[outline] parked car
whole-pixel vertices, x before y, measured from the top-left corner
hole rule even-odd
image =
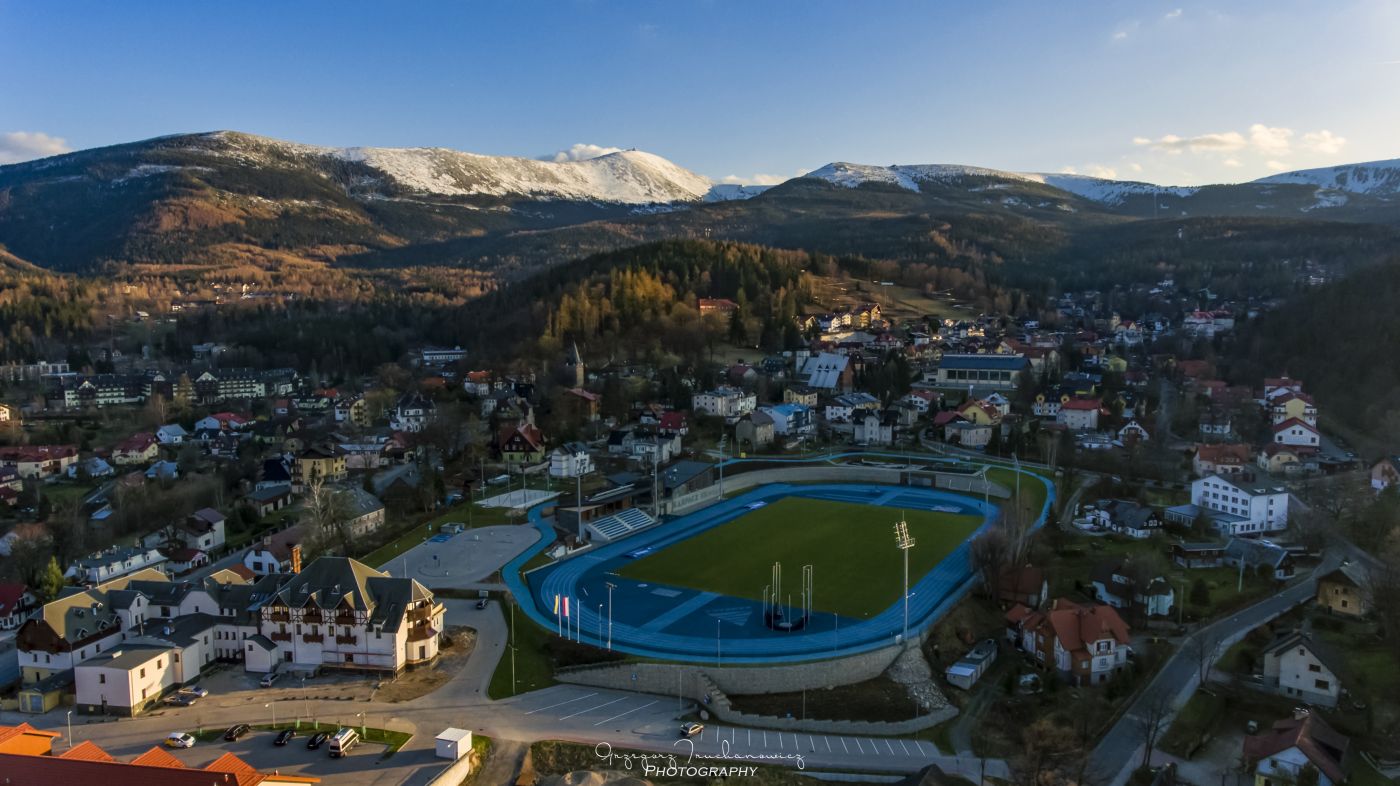
[[[296,736],[296,732],[291,729],[286,729],[279,733],[274,740],[274,745],[279,746],[285,746]]]
[[[250,732],[250,725],[241,723],[228,728],[223,737],[225,741],[236,741]]]
[[[196,741],[192,735],[184,732],[176,732],[168,735],[165,739],[163,743],[166,747],[177,748],[189,748],[193,747]]]
[[[481,598],[476,602],[475,608],[479,610],[487,608],[489,604],[489,600],[486,598]]]
[[[280,673],[274,672],[270,672],[262,677],[259,683],[261,687],[266,688],[272,687],[280,678]]]
[[[178,692],[182,694],[192,695],[197,698],[203,698],[209,696],[209,691],[201,686],[195,685],[181,688]]]
[[[162,703],[169,706],[178,706],[176,707],[190,706],[196,703],[199,697],[191,694],[176,693],[167,696],[162,699]]]
[[[680,736],[683,738],[693,737],[702,733],[704,728],[702,724],[695,722],[689,722],[681,725]]]
[[[359,734],[354,730],[348,727],[339,729],[329,740],[329,750],[331,758],[341,758],[347,755],[360,740]]]
[[[307,749],[312,750],[317,750],[329,739],[330,734],[326,732],[317,732],[309,737],[306,744]]]

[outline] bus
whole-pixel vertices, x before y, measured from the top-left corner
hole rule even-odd
[[[341,728],[331,738],[329,742],[329,750],[331,758],[340,758],[346,756],[360,740],[359,735],[353,728]]]

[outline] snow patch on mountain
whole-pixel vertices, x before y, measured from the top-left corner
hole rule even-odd
[[[638,205],[720,199],[714,182],[654,154],[633,150],[616,152],[585,160],[555,162],[519,157],[488,156],[440,148],[333,148],[312,146],[230,132],[207,135],[227,149],[210,151],[256,162],[260,156],[359,163],[383,175],[385,179],[404,191],[450,196],[516,197],[540,200],[568,200]],[[723,199],[747,198],[760,191],[723,189]]]
[[[1286,172],[1252,181],[1257,184],[1290,184],[1313,185],[1322,188],[1356,194],[1384,196],[1400,193],[1400,159],[1386,160]]]
[[[1117,205],[1132,196],[1155,194],[1163,196],[1188,197],[1200,190],[1194,187],[1164,186],[1135,181],[1119,181],[1082,175],[1051,173],[1027,173],[1014,176],[1051,186],[1089,200],[1104,204]]]

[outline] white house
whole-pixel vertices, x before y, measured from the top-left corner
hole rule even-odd
[[[1073,431],[1092,431],[1098,429],[1099,415],[1101,404],[1098,399],[1091,399],[1071,398],[1061,404],[1060,408],[1056,415],[1056,422]]]
[[[715,389],[695,394],[692,403],[692,409],[701,413],[724,418],[732,422],[756,409],[757,400],[755,395],[734,387],[722,386]]]
[[[1190,525],[1202,514],[1210,518],[1216,529],[1224,536],[1255,535],[1286,530],[1288,521],[1288,491],[1281,486],[1254,485],[1241,480],[1237,482],[1217,474],[1192,481],[1192,504],[1169,508],[1166,512],[1167,520]]]
[[[1109,562],[1098,565],[1091,577],[1095,599],[1116,609],[1135,608],[1148,617],[1168,616],[1173,612],[1175,599],[1172,585],[1161,576],[1154,577],[1143,587],[1137,587],[1138,583],[1120,563]]]
[[[1317,448],[1320,443],[1320,435],[1316,428],[1303,420],[1296,418],[1292,418],[1273,425],[1273,443],[1297,447]]]
[[[161,445],[181,445],[190,434],[179,424],[168,424],[157,429],[155,433],[156,438]]]
[[[398,400],[390,420],[390,429],[412,433],[417,433],[426,429],[435,416],[435,405],[432,400],[416,393],[410,393],[402,395]]]
[[[867,410],[853,416],[854,429],[853,434],[854,442],[859,445],[874,446],[887,446],[893,444],[894,434],[894,417],[874,411]]]
[[[1343,692],[1344,659],[1329,646],[1305,633],[1295,631],[1281,636],[1264,651],[1263,675],[1265,687],[1290,698],[1325,707],[1336,707]]]
[[[159,550],[153,547],[114,547],[75,561],[65,572],[65,577],[87,583],[96,584],[115,579],[148,568],[159,568],[168,560]]]
[[[593,459],[586,445],[580,442],[570,442],[555,448],[550,455],[549,473],[551,477],[562,478],[574,478],[589,474],[594,471]]]

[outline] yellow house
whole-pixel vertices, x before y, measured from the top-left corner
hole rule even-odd
[[[1318,413],[1317,408],[1311,398],[1306,395],[1297,393],[1288,393],[1277,398],[1270,403],[1271,420],[1273,424],[1283,423],[1291,419],[1297,419],[1316,427]]]
[[[1345,616],[1358,617],[1364,616],[1370,612],[1370,602],[1366,592],[1364,574],[1358,566],[1351,564],[1346,564],[1317,579],[1317,603],[1331,613]]]
[[[801,385],[794,385],[785,388],[783,396],[784,403],[795,403],[814,408],[818,405],[818,394],[816,389]]]
[[[965,402],[957,411],[959,415],[969,422],[978,425],[995,425],[1001,422],[1001,415],[995,406],[989,404],[984,401],[978,400]]]
[[[319,479],[324,482],[332,482],[343,480],[347,474],[345,453],[337,448],[331,447],[311,446],[296,457],[292,469],[293,490],[302,491],[307,484]]]
[[[1275,443],[1270,443],[1260,452],[1256,460],[1259,467],[1271,474],[1284,474],[1301,470],[1300,458],[1296,451],[1286,445]]]

